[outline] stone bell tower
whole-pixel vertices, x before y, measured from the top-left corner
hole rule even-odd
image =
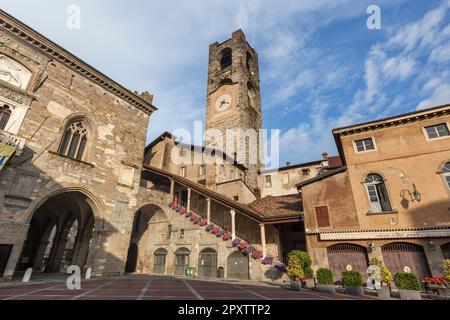
[[[226,137],[227,129],[233,129],[236,134],[234,151],[230,155],[230,145],[224,150],[230,156],[236,157],[237,161],[248,168],[246,180],[251,188],[256,189],[258,172],[262,166],[262,158],[259,154],[259,131],[262,127],[262,123],[259,74],[257,53],[246,40],[244,32],[239,29],[232,34],[232,38],[220,43],[216,42],[210,45],[209,50],[208,82],[207,87],[206,129],[217,129]],[[206,145],[210,145],[211,140],[207,137],[205,141]],[[223,138],[224,149],[227,138]]]

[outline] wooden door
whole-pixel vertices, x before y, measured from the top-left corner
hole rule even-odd
[[[200,253],[199,258],[198,269],[198,273],[200,277],[217,277],[217,253],[215,250],[211,249],[205,249]]]
[[[248,280],[249,278],[249,257],[245,255],[240,251],[236,251],[228,256],[227,263],[227,278],[233,279],[237,279]]]
[[[382,247],[383,258],[386,266],[393,275],[398,272],[402,272],[407,265],[414,273],[418,274],[420,278],[427,277],[431,276],[431,274],[427,260],[424,251],[422,247],[418,245],[407,243],[391,243]]]
[[[177,251],[175,254],[175,269],[174,273],[177,275],[186,275],[186,271],[189,265],[189,252],[187,251]]]
[[[327,248],[327,254],[330,268],[333,272],[334,278],[336,281],[341,279],[341,275],[343,271],[346,271],[346,268],[349,264],[353,270],[357,270],[361,272],[363,279],[366,273],[368,265],[368,257],[366,248],[357,245],[351,244],[337,244]]]
[[[158,250],[156,253],[155,251],[154,258],[153,273],[156,274],[165,274],[166,260],[167,252],[166,252],[162,250]]]

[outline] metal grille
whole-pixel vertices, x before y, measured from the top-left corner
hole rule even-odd
[[[391,243],[383,246],[382,249],[384,251],[399,252],[397,251],[406,252],[423,252],[423,248],[421,246],[409,243]]]
[[[358,245],[352,244],[337,244],[327,248],[327,251],[330,252],[366,252],[366,248],[363,247]]]

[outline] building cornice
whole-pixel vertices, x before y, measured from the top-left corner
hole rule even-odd
[[[450,226],[438,226],[434,227],[407,228],[391,229],[382,229],[360,230],[348,230],[326,231],[317,231],[311,232],[309,231],[305,233],[308,236],[318,236],[320,240],[324,241],[361,240],[391,239],[403,239],[426,238],[437,238],[450,237]]]
[[[336,136],[348,135],[374,130],[380,129],[393,126],[402,125],[419,121],[450,114],[450,104],[445,104],[447,105],[443,105],[421,110],[407,113],[395,116],[354,125],[338,128],[333,129],[333,134]]]
[[[125,88],[108,77],[76,57],[60,46],[56,44],[39,33],[13,17],[4,11],[0,9],[0,27],[9,33],[14,35],[26,43],[47,56],[61,63],[70,69],[97,84],[121,99],[126,101],[145,113],[150,114],[158,109],[136,94]]]

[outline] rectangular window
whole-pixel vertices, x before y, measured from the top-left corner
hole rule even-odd
[[[265,177],[265,187],[267,188],[271,188],[272,186],[272,182],[271,177],[272,176],[268,175],[266,176]]]
[[[319,207],[315,207],[316,218],[317,222],[319,228],[330,227],[330,222],[329,218],[328,207],[326,206],[317,206]]]
[[[358,152],[362,152],[366,151],[375,150],[375,147],[372,138],[368,138],[366,139],[357,140],[353,143],[355,143],[356,149]]]
[[[199,176],[204,176],[206,174],[205,165],[200,165],[199,168]]]
[[[310,173],[310,169],[308,168],[306,169],[302,169],[302,175],[304,176],[308,176]]]
[[[233,197],[234,201],[239,201],[239,196],[235,196]]]
[[[289,173],[284,173],[283,176],[283,185],[288,185],[289,183]]]
[[[186,167],[181,167],[180,174],[180,176],[185,177],[186,177],[187,169]]]
[[[185,230],[184,229],[180,229],[179,237],[182,239],[184,238],[185,234]]]
[[[434,139],[443,137],[448,136],[450,136],[450,134],[447,124],[443,123],[441,124],[439,124],[431,126],[425,127],[425,129],[427,133],[429,139]]]

